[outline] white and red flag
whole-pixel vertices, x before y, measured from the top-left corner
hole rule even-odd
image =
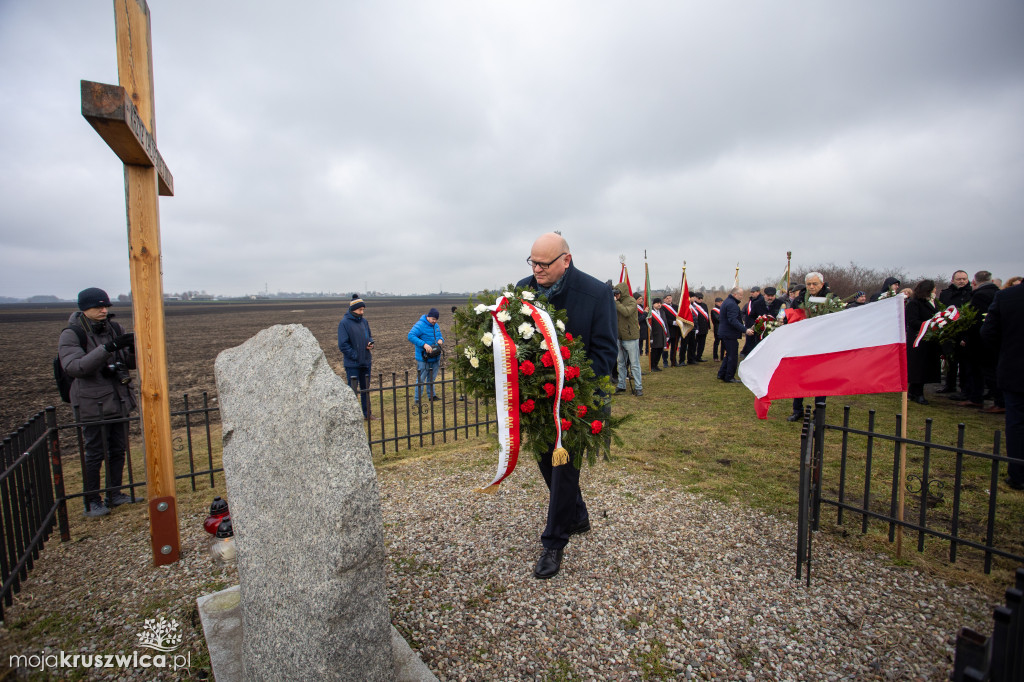
[[[619,283],[625,282],[629,291],[629,292],[632,297],[633,290],[631,284],[629,280],[628,270],[623,259],[621,263],[620,278]]]
[[[684,339],[695,326],[692,310],[690,306],[689,292],[684,262],[680,291],[680,296],[679,308],[676,314],[675,324],[680,328],[681,335]]]
[[[907,357],[904,309],[905,296],[898,295],[872,304],[786,324],[763,339],[740,364],[737,376],[755,394],[757,417],[765,420],[772,399],[907,391]]]

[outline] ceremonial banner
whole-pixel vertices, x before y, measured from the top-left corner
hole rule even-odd
[[[624,262],[622,262],[621,266],[619,283],[625,282],[629,290],[630,296],[634,292],[630,283],[628,274],[628,270]]]
[[[681,298],[679,306],[679,310],[676,315],[675,324],[680,328],[682,337],[685,338],[688,334],[695,326],[692,310],[690,309],[689,292],[685,269],[684,265],[681,286]]]
[[[737,376],[755,394],[758,419],[766,419],[771,400],[800,397],[907,391],[906,335],[903,294],[869,305],[789,323],[774,331],[757,345],[739,365]]]

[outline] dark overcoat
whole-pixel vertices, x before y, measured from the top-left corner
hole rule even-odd
[[[941,352],[940,345],[934,340],[922,340],[916,348],[912,347],[922,324],[931,318],[937,312],[935,307],[928,299],[913,298],[907,302],[905,315],[906,329],[908,368],[908,382],[913,383],[933,383],[941,380]]]

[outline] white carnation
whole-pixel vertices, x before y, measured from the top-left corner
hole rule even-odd
[[[505,309],[497,313],[497,320],[501,322],[507,322],[511,320],[511,316]]]
[[[529,340],[533,336],[535,332],[535,328],[528,323],[524,322],[519,326],[517,330],[521,336],[525,340]]]
[[[564,332],[565,331],[565,327],[564,323],[560,320],[556,320],[555,324],[557,328],[560,332]]]
[[[493,336],[491,332],[486,332],[481,338],[482,343],[486,346],[490,347],[493,342]]]
[[[478,358],[474,356],[469,359],[470,365],[474,368],[478,368],[480,363]]]
[[[464,349],[464,354],[467,359],[471,359],[471,358],[475,357],[475,352],[473,348],[468,346]]]
[[[482,314],[487,311],[487,306],[483,304],[478,304],[474,309],[475,313],[478,314]]]
[[[546,340],[542,340],[540,346],[541,350],[547,350],[548,346]]]
[[[525,305],[520,308],[520,313],[526,316],[531,316],[532,312],[529,307],[528,309]]]
[[[521,293],[522,297],[522,298],[526,300],[531,301],[535,300],[535,296],[531,291],[525,290]]]
[[[509,291],[504,291],[502,295],[506,298],[511,300],[514,296],[513,292]]]

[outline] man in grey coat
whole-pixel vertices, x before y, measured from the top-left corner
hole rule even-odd
[[[83,474],[83,487],[86,517],[96,517],[109,514],[111,508],[125,503],[142,501],[141,497],[133,498],[120,491],[125,458],[127,435],[127,416],[137,408],[130,371],[136,368],[134,333],[125,333],[119,324],[109,319],[110,300],[104,290],[89,287],[78,294],[78,310],[70,316],[67,326],[60,335],[58,353],[59,361],[64,370],[72,379],[70,399],[77,420],[86,424],[82,428],[85,444],[85,468]],[[106,460],[106,505],[100,496],[99,471]]]

